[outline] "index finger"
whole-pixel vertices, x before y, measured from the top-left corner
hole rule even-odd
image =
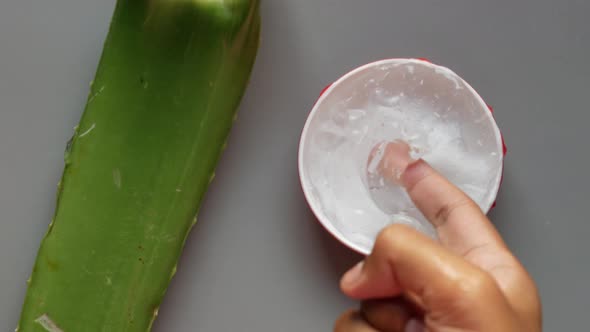
[[[423,160],[418,160],[408,165],[401,177],[401,181],[415,205],[434,226],[440,239],[441,243],[457,254],[465,257],[472,251],[486,247],[493,246],[505,247],[503,241],[493,225],[474,201],[435,170]]]
[[[533,282],[517,260],[509,251],[498,232],[476,203],[424,161],[420,160],[409,164],[402,175],[401,181],[415,204],[435,227],[440,240],[443,245],[472,263],[489,272],[497,281],[516,310],[530,316],[531,308],[538,308],[539,301]]]

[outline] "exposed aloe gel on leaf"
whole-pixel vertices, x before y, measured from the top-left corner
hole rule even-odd
[[[234,119],[236,110],[246,87],[258,47],[260,23],[258,0],[207,1],[201,0],[119,0],[83,116],[66,153],[66,164],[59,191],[54,221],[41,245],[30,281],[19,325],[19,331],[67,332],[96,331],[149,331],[168,284],[176,269],[176,263],[210,180]]]

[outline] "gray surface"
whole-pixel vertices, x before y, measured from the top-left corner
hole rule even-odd
[[[510,149],[499,206],[491,215],[502,234],[539,283],[544,303],[546,331],[587,331],[585,315],[590,304],[590,240],[590,221],[587,215],[590,192],[588,142],[590,79],[590,27],[587,16],[590,6],[587,0],[542,0],[510,1],[424,0],[402,1],[380,0],[268,0],[263,2],[263,43],[247,96],[211,189],[202,210],[199,224],[191,235],[176,276],[160,311],[155,331],[329,331],[338,313],[353,304],[338,292],[337,281],[341,272],[359,258],[333,240],[312,219],[299,188],[296,167],[297,141],[307,113],[321,88],[347,70],[373,60],[389,57],[424,56],[455,70],[474,86],[494,108]],[[61,172],[63,148],[79,118],[108,27],[114,0],[5,0],[0,3],[0,327],[5,332],[16,325],[27,279],[39,244],[53,212],[55,188]]]

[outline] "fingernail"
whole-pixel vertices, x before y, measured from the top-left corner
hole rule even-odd
[[[401,175],[401,181],[404,187],[408,188],[413,187],[413,185],[426,176],[430,171],[430,167],[423,159],[419,159],[412,162],[406,167],[404,171]]]
[[[425,332],[425,328],[423,323],[421,321],[414,319],[413,319],[409,321],[408,322],[405,327],[404,331],[407,332]]]
[[[364,261],[361,261],[352,268],[346,272],[342,278],[342,285],[348,287],[353,287],[357,285],[362,278],[362,272],[364,264]]]

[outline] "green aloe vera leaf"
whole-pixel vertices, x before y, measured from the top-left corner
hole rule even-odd
[[[41,245],[29,284],[19,324],[18,331],[80,332],[89,331],[119,332],[126,331],[149,331],[171,278],[188,233],[195,221],[200,203],[211,180],[248,82],[258,48],[260,29],[259,0],[118,0],[107,39],[84,113],[66,152],[64,173],[60,184],[55,216]]]

